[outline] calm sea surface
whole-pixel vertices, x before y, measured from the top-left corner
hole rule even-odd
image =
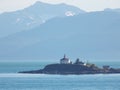
[[[25,70],[33,70],[42,68],[46,65],[54,62],[47,62],[33,61],[27,62],[18,61],[20,62],[12,61],[13,62],[5,61],[0,61],[0,90],[120,90],[120,74],[104,74],[86,75],[53,75],[35,74],[18,74],[17,72]],[[92,62],[94,63],[101,67],[103,65],[109,65],[112,67],[116,68],[120,68],[120,62]]]

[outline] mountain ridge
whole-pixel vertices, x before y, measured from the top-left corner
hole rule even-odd
[[[16,34],[14,37],[6,39],[6,43],[5,44],[5,39],[0,40],[0,42],[4,42],[3,46],[7,45],[6,47],[10,46],[10,48],[10,50],[6,50],[10,52],[7,55],[5,49],[1,46],[0,47],[4,50],[4,55],[1,51],[0,57],[3,57],[0,59],[5,59],[6,55],[6,58],[17,59],[29,60],[30,59],[47,59],[45,58],[51,59],[56,58],[63,54],[63,53],[67,53],[70,56],[79,57],[77,56],[82,56],[88,58],[94,58],[113,59],[120,59],[119,55],[120,53],[119,49],[120,43],[118,42],[119,40],[119,33],[120,25],[119,27],[120,19],[120,13],[114,12],[107,12],[101,11],[103,12],[96,12],[80,14],[76,16],[71,17],[59,18],[55,18],[48,21],[42,25],[39,26],[28,31],[26,31]],[[7,43],[9,42],[7,41],[11,42],[13,43]],[[26,46],[23,45],[26,43]],[[13,48],[11,48],[11,47],[15,47]]]
[[[38,2],[33,5],[22,10],[6,13],[0,14],[0,30],[1,34],[0,32],[0,37],[4,37],[14,33],[26,30],[28,30],[37,26],[44,23],[48,20],[56,17],[66,17],[65,13],[68,11],[72,11],[67,13],[69,14],[68,15],[76,14],[76,15],[80,13],[82,13],[82,9],[81,11],[79,8],[72,6],[63,4],[53,5],[40,2]]]

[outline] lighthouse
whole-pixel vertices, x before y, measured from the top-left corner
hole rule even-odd
[[[60,64],[70,64],[71,62],[69,58],[68,59],[64,53],[64,57],[61,59],[60,60]]]

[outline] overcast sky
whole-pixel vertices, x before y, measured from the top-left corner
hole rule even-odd
[[[120,0],[0,0],[0,13],[4,12],[13,11],[20,9],[22,9],[29,6],[33,4],[37,1],[42,1],[44,2],[56,4],[57,3],[64,3],[72,5],[79,7],[79,8],[84,10],[87,11],[100,11],[106,8],[113,8],[111,9],[116,8],[120,8]]]

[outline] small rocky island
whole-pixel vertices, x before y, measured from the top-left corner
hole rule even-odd
[[[18,73],[24,73],[39,74],[79,74],[77,75],[82,74],[107,74],[116,73],[120,73],[120,67],[119,69],[111,68],[109,67],[111,66],[106,65],[101,68],[95,65],[96,64],[87,63],[89,62],[85,63],[79,60],[79,58],[74,62],[76,63],[72,63],[72,61],[70,61],[70,59],[66,57],[66,55],[64,55],[64,56],[61,60],[60,58],[60,63],[56,64],[50,64],[46,66],[42,69],[38,70],[26,71],[22,71]]]

